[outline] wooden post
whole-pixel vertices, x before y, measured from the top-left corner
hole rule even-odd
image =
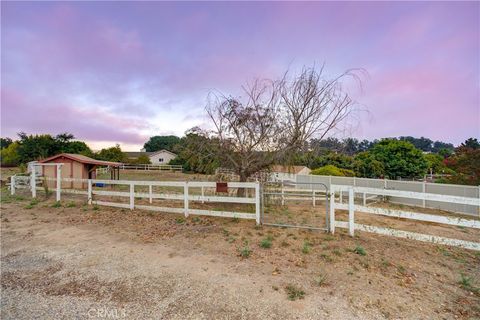
[[[329,229],[330,233],[334,234],[335,232],[335,191],[331,189],[330,188],[330,220],[329,218],[330,225]],[[331,186],[329,187],[331,188]]]
[[[339,192],[339,203],[343,203],[343,192],[341,189]]]
[[[134,184],[132,181],[130,184],[130,210],[133,210],[134,208]]]
[[[314,208],[316,205],[316,203],[315,190],[312,190],[313,206]]]
[[[281,196],[282,206],[286,205],[285,204],[284,191],[284,182],[282,179],[281,186]]]
[[[201,193],[202,199],[201,203],[204,204],[204,186],[202,186],[201,189]]]
[[[91,205],[93,200],[92,193],[92,180],[90,179],[88,179],[88,185],[87,189],[88,197],[87,195],[88,199],[87,200],[89,205]]]
[[[364,191],[363,196],[363,206],[366,206],[366,194]]]
[[[350,188],[349,191],[349,232],[350,236],[354,237],[354,192],[353,188]]]
[[[422,200],[422,205],[424,209],[426,206],[425,194],[426,190],[426,185],[425,180],[422,184],[422,190],[424,197]]]
[[[61,164],[57,164],[59,165],[56,165],[56,201],[60,201],[61,199]],[[46,180],[45,183],[47,183]]]
[[[32,198],[36,198],[36,178],[35,165],[32,165],[31,168],[30,185],[32,194]]]
[[[255,204],[256,220],[256,224],[259,225],[261,223],[260,218],[260,186],[259,182],[256,182],[255,187]]]
[[[149,185],[149,202],[151,205],[153,201],[152,196],[152,185]]]
[[[188,212],[189,208],[189,199],[188,182],[186,181],[184,185],[184,211],[185,217],[187,217],[189,216]]]
[[[15,193],[15,175],[14,175],[12,176],[11,177],[11,182],[10,186],[11,190],[9,191],[11,191],[11,195],[14,195]]]

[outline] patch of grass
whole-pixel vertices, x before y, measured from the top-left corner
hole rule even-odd
[[[311,243],[307,242],[309,241],[304,241],[304,243],[302,249],[302,253],[306,254],[310,253],[312,247]]]
[[[479,294],[480,292],[480,288],[475,287],[472,282],[474,282],[473,281],[472,277],[469,277],[462,273],[460,275],[461,277],[459,283],[461,287],[465,290],[475,293]]]
[[[34,200],[33,198],[30,202],[30,205],[33,206],[37,205],[39,202],[35,197]]]
[[[25,206],[25,209],[31,209],[35,207],[31,204],[27,204],[29,205]]]
[[[237,217],[233,217],[235,218],[232,218],[232,222],[235,223],[239,223],[240,221],[241,220]]]
[[[244,247],[241,248],[239,252],[241,257],[243,258],[247,258],[251,255],[252,251],[249,247],[247,242],[245,242]]]
[[[328,262],[332,262],[333,260],[328,254],[322,253],[320,256]]]
[[[56,201],[52,206],[54,208],[60,208],[62,206],[60,201]]]
[[[398,265],[397,267],[397,271],[401,274],[404,275],[406,274],[406,270],[402,265]]]
[[[192,221],[196,223],[200,222],[202,220],[197,216],[196,216],[192,218]]]
[[[356,247],[353,251],[353,252],[362,256],[366,256],[367,254],[366,250],[361,246],[356,246]]]
[[[21,201],[25,200],[25,197],[18,195],[13,198],[17,201]]]
[[[327,279],[327,275],[322,273],[314,278],[314,281],[315,285],[320,286],[322,286],[326,284]]]
[[[180,218],[176,218],[175,221],[176,224],[183,224],[185,223],[185,219],[182,217],[178,217]]]
[[[443,255],[444,256],[446,257],[451,256],[451,253],[446,249],[442,247],[438,247],[438,249]]]
[[[260,247],[261,247],[266,249],[271,248],[272,244],[272,240],[267,237],[263,239],[262,240],[260,243]]]
[[[99,206],[95,204],[93,207],[93,210],[97,211],[101,208]]]
[[[76,203],[72,201],[68,202],[70,203],[67,203],[66,207],[69,208],[71,208],[76,207]]]
[[[332,252],[333,254],[337,256],[341,256],[342,254],[340,250],[338,249],[334,249]]]
[[[299,288],[294,285],[290,284],[285,287],[285,290],[287,294],[287,296],[290,301],[294,301],[298,299],[303,299],[305,295],[305,291],[300,288]]]

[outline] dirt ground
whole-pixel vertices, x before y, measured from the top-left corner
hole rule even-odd
[[[180,215],[134,210],[86,206],[83,200],[63,202],[61,206],[55,205],[53,199],[31,202],[29,198],[11,197],[2,192],[1,215],[1,319],[48,318],[52,319],[93,318],[166,319],[480,319],[480,256],[478,252],[358,232],[354,239],[340,231],[333,236],[319,231],[256,226],[253,221],[226,218],[194,217],[185,218]]]

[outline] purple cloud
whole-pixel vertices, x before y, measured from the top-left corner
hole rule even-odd
[[[149,135],[173,133],[180,135],[191,126],[204,123],[203,108],[208,91],[214,88],[237,95],[241,85],[255,77],[277,77],[288,67],[295,69],[305,64],[326,62],[329,75],[354,67],[364,67],[370,75],[362,94],[354,92],[358,100],[369,109],[369,113],[360,117],[361,122],[351,134],[360,138],[374,138],[399,135],[422,135],[458,143],[470,136],[480,136],[480,58],[480,4],[476,2],[448,3],[376,3],[322,3],[236,3],[84,2],[68,3],[2,2],[2,30],[1,113],[2,135],[14,136],[17,131],[54,133],[71,130],[78,138],[93,142],[120,143],[140,146]]]

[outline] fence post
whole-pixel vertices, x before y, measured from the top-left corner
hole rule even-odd
[[[366,206],[366,194],[364,191],[363,196],[363,206]]]
[[[343,203],[343,192],[341,189],[339,192],[339,203]]]
[[[260,223],[260,186],[259,182],[256,182],[255,187],[255,206],[256,220],[256,224],[259,225]]]
[[[133,210],[134,208],[134,184],[132,181],[130,184],[130,210]]]
[[[330,233],[334,234],[335,232],[335,192],[332,188],[331,184],[330,187],[330,225],[329,229]]]
[[[9,191],[11,191],[11,195],[14,195],[15,193],[15,175],[14,175],[12,176],[11,177],[11,182],[10,186],[11,190]]]
[[[60,201],[61,199],[61,165],[56,165],[56,179],[57,177],[56,184],[56,201]],[[47,183],[47,181],[44,182]]]
[[[152,196],[152,185],[149,185],[149,202],[151,205],[153,201]]]
[[[424,196],[422,200],[422,205],[424,209],[426,206],[425,195],[426,189],[426,185],[425,180],[422,184],[422,190],[423,196]]]
[[[186,181],[184,185],[184,211],[185,217],[187,217],[189,216],[188,212],[189,208],[189,199],[188,182]]]
[[[313,196],[313,207],[317,206],[316,205],[316,203],[315,190],[312,190]]]
[[[92,197],[92,180],[90,179],[88,179],[88,185],[87,190],[88,196],[86,197],[88,197],[87,201],[90,206],[92,203],[93,198]]]
[[[281,186],[281,196],[282,206],[286,205],[285,204],[284,191],[284,182],[282,179]]]
[[[204,204],[204,186],[202,186],[201,189],[201,195],[202,199],[201,203]]]
[[[35,165],[32,165],[31,168],[30,185],[32,194],[32,198],[36,198],[36,180]]]
[[[354,192],[353,188],[350,188],[349,191],[349,235],[353,237],[354,235]]]

